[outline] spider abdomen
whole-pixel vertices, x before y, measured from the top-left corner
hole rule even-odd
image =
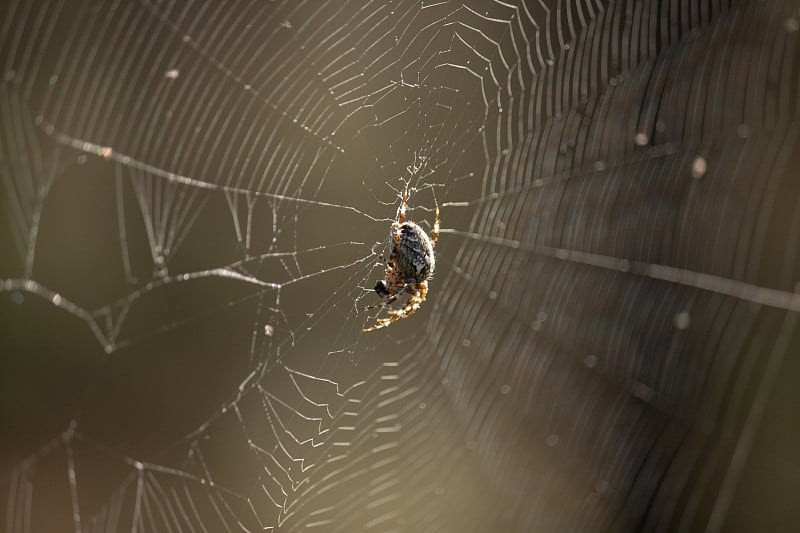
[[[400,239],[396,246],[394,258],[396,273],[399,278],[405,280],[415,280],[419,282],[426,280],[433,274],[435,263],[433,245],[429,237],[421,227],[412,222],[405,222],[399,226]]]

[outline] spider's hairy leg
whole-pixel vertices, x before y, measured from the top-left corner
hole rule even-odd
[[[397,284],[388,284],[388,295],[385,300],[377,304],[371,305],[364,308],[366,310],[377,308],[382,308],[387,306],[393,303],[401,296],[407,292],[407,287],[403,284],[399,284],[400,290],[396,290]]]
[[[380,329],[389,325],[390,321],[389,319],[379,319],[377,324],[376,325],[369,328],[366,328],[362,329],[362,332],[369,332],[374,331]]]
[[[435,245],[439,235],[440,231],[440,211],[437,199],[434,194],[435,210],[435,220],[433,229],[432,233],[430,237],[431,243]]]
[[[386,306],[394,302],[399,297],[401,293],[399,293],[389,297],[384,301],[380,303],[364,307],[364,310],[368,310],[376,308],[381,308]]]
[[[402,225],[405,220],[407,204],[408,194],[408,189],[407,185],[404,189],[403,197],[399,215],[397,223]],[[399,235],[397,239],[399,242]]]
[[[389,310],[388,314],[393,315],[388,319],[393,322],[401,318],[406,318],[412,315],[420,306],[425,301],[428,288],[427,282],[422,282],[416,286],[414,291],[406,304],[402,309],[394,310]]]
[[[418,309],[425,298],[427,291],[427,283],[423,282],[411,289],[414,291],[407,303],[402,309],[388,311],[389,316],[385,318],[381,318],[377,319],[377,324],[369,328],[362,329],[362,332],[368,332],[373,331],[387,327],[399,319],[409,317]],[[404,290],[397,294],[398,297],[402,292],[407,292],[409,287],[405,285]]]
[[[388,317],[377,319],[376,325],[369,328],[362,329],[362,332],[368,332],[373,331],[387,327],[404,316],[393,314]]]
[[[391,315],[386,318],[381,318],[377,320],[377,324],[369,328],[362,329],[363,332],[373,331],[387,327],[396,321],[402,318],[406,318],[412,315],[419,307],[421,303],[425,300],[425,296],[427,292],[427,284],[419,284],[418,291],[413,294],[407,303],[405,307],[399,310],[391,310],[387,312]]]

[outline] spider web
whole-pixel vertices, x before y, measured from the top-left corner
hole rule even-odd
[[[797,345],[798,207],[797,95],[799,10],[794,2],[535,0],[524,2],[121,2],[7,1],[0,19],[0,159],[3,184],[0,271],[2,418],[3,523],[7,531],[528,531],[662,529],[719,531],[739,524],[730,512],[745,495],[742,479],[771,396],[796,363],[789,355]],[[410,187],[408,218],[430,230],[437,201],[443,225],[428,299],[414,315],[378,332],[362,333],[382,312],[371,289],[384,272],[375,255],[386,250],[404,186]],[[772,450],[774,463],[799,468],[792,454]]]

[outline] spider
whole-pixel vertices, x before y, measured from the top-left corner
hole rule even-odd
[[[388,261],[385,261],[385,279],[377,281],[373,289],[378,296],[385,299],[383,303],[369,308],[386,306],[392,303],[403,294],[408,293],[410,297],[405,306],[397,310],[388,310],[388,317],[378,318],[376,325],[361,330],[367,332],[387,327],[398,320],[412,315],[425,300],[428,289],[428,282],[433,276],[435,264],[434,246],[439,235],[440,219],[438,201],[436,205],[434,227],[430,236],[416,223],[405,220],[408,196],[408,189],[406,185],[404,192],[398,220],[392,224],[393,246]]]

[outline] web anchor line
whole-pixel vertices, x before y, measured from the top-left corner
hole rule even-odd
[[[35,121],[45,134],[52,137],[58,143],[72,148],[84,153],[116,162],[129,167],[137,169],[170,182],[196,188],[229,193],[251,197],[280,200],[287,202],[322,207],[326,207],[351,211],[372,221],[382,221],[382,218],[374,217],[352,206],[260,191],[215,184],[205,180],[193,178],[165,170],[117,151],[111,147],[70,136],[55,129],[53,125],[46,122],[40,117]]]
[[[637,261],[605,255],[560,248],[527,245],[517,240],[486,236],[480,234],[452,229],[442,229],[440,233],[448,233],[476,240],[565,261],[633,274],[696,288],[770,307],[795,312],[800,311],[800,293],[764,287],[710,274],[670,266]]]

